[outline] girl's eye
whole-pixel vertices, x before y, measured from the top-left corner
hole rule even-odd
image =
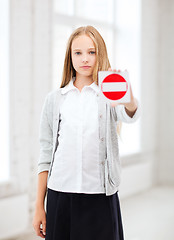
[[[75,52],[76,55],[80,55],[80,52]]]
[[[95,51],[90,51],[90,54],[95,54]]]

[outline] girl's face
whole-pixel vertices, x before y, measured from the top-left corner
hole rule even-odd
[[[92,76],[93,71],[95,66],[96,60],[96,51],[94,43],[92,39],[86,35],[85,34],[79,36],[73,40],[71,50],[72,62],[73,66],[76,71],[76,77],[77,75],[77,74],[88,77]]]

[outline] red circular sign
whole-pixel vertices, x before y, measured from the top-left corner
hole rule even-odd
[[[128,89],[128,84],[127,82],[121,75],[117,74],[111,74],[104,78],[104,79],[101,84],[101,89],[105,97],[106,97],[111,100],[118,100],[125,96],[126,93]]]

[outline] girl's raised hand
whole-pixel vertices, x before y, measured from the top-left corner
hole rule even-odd
[[[126,109],[128,114],[131,116],[133,116],[133,115],[137,108],[137,100],[138,99],[134,98],[131,85],[130,83],[130,101],[129,103],[125,103],[111,102],[111,106],[114,107],[120,104],[125,106]],[[118,70],[109,68],[108,71],[116,72],[120,72],[122,70]]]

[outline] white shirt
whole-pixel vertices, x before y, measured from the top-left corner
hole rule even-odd
[[[105,190],[102,185],[100,180],[99,157],[99,134],[98,111],[97,94],[99,91],[99,87],[94,82],[88,86],[84,86],[81,92],[75,87],[73,83],[75,79],[74,78],[62,89],[62,93],[66,95],[64,100],[60,107],[60,118],[61,120],[59,130],[58,147],[56,152],[51,175],[48,182],[48,188],[59,191],[65,192],[88,193],[105,193]]]

